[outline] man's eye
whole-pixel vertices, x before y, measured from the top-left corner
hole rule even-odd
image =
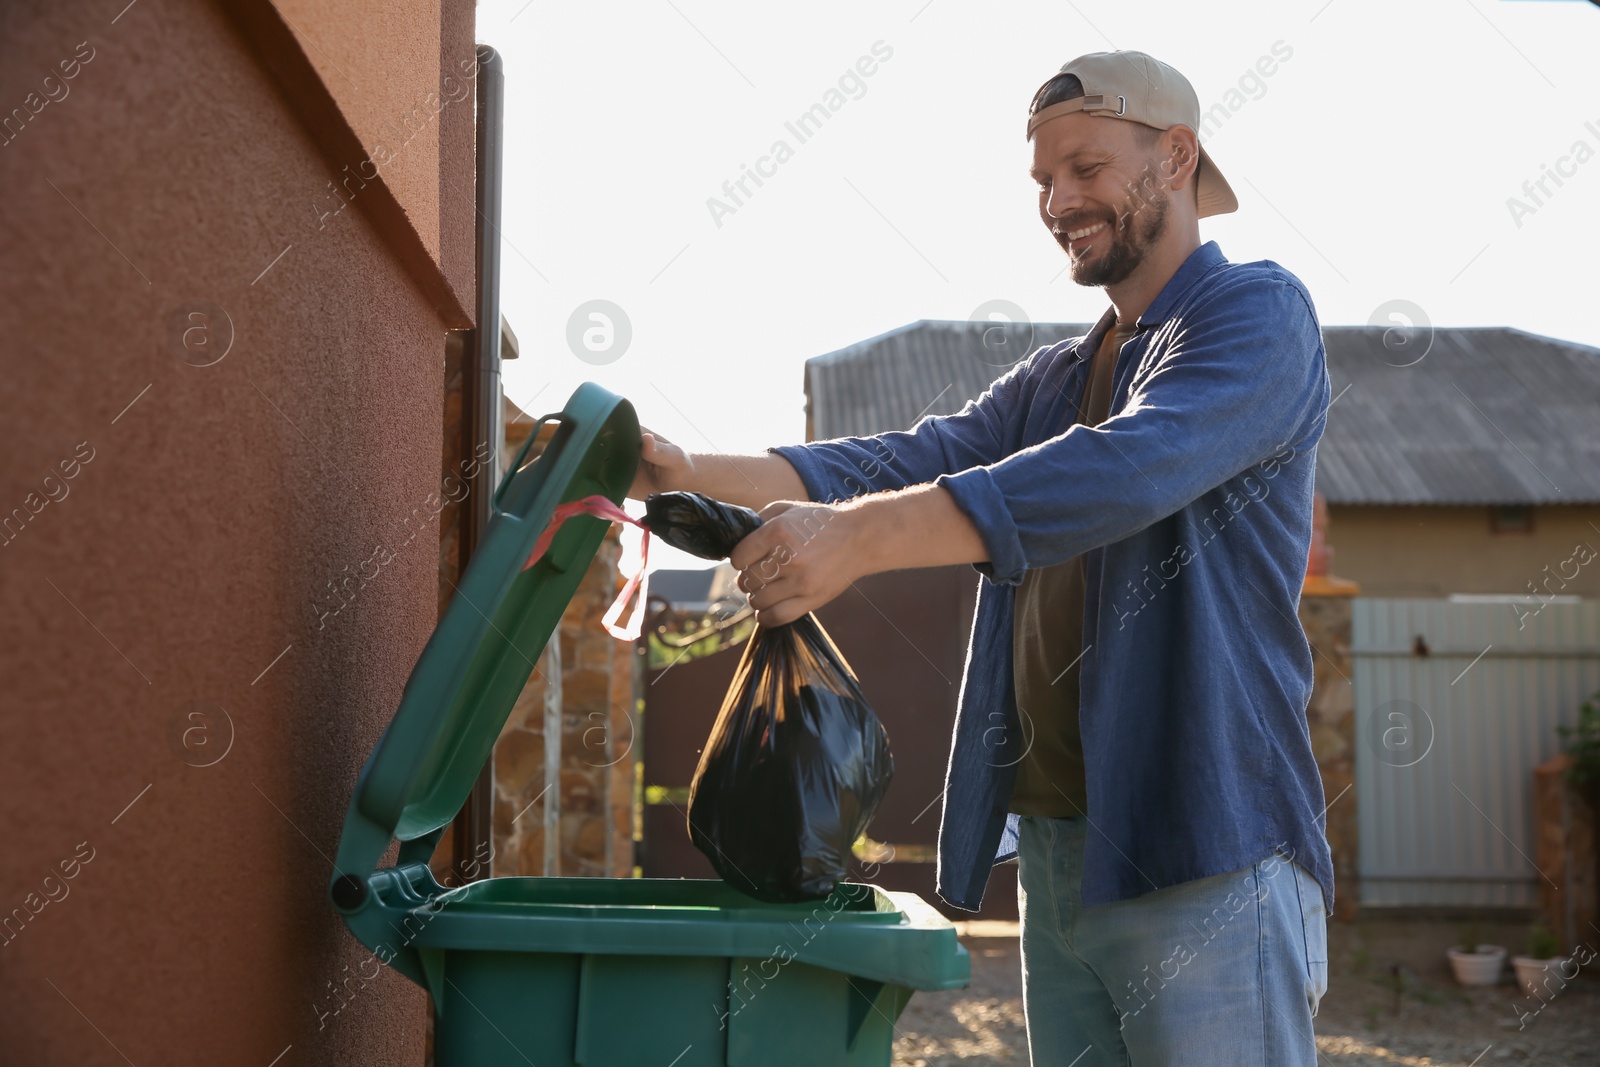
[[[1103,167],[1103,164],[1097,164],[1079,169],[1079,175],[1086,178],[1090,177]]]
[[[1050,179],[1046,178],[1041,179],[1037,179],[1037,185],[1041,191],[1049,189],[1051,184]]]

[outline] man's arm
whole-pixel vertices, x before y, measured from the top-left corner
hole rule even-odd
[[[1235,291],[1216,294],[1209,313],[1194,315],[1173,341],[1173,347],[1117,415],[1094,427],[1080,426],[992,465],[936,479],[980,530],[989,560],[979,568],[995,581],[1018,582],[1028,568],[1049,566],[1137,532],[1296,443],[1327,408],[1329,389],[1316,316],[1300,289],[1279,276],[1251,272],[1231,283]]]
[[[653,492],[680,491],[699,492],[719,500],[758,510],[777,500],[809,500],[805,486],[792,465],[774,452],[760,455],[691,454],[656,434],[644,430],[641,443],[641,463],[628,497],[641,500]]]
[[[641,446],[641,467],[628,496],[639,500],[650,493],[675,490],[697,492],[758,510],[776,501],[834,501],[926,483],[944,474],[994,462],[1003,457],[1010,419],[1022,408],[1023,377],[1030,360],[1022,361],[956,414],[926,418],[908,431],[894,431],[867,437],[850,437],[768,449],[764,455],[690,454],[647,430]]]
[[[925,483],[895,492],[873,494],[835,505],[777,502],[762,510],[763,525],[740,541],[729,561],[742,572],[737,584],[747,593],[760,626],[780,626],[835,598],[858,578],[883,571],[984,561],[987,553],[978,528],[958,506],[948,490]]]
[[[832,503],[928,483],[939,476],[994,462],[1005,456],[1016,423],[1025,412],[1031,371],[1048,350],[1043,348],[1014,367],[956,413],[922,419],[909,430],[834,439],[767,450],[788,460],[803,482],[811,500]]]
[[[986,465],[938,477],[931,485],[875,495],[837,506],[775,504],[764,515],[768,522],[741,543],[732,560],[761,622],[777,626],[829,601],[858,577],[881,570],[972,562],[996,581],[1018,582],[1027,568],[1047,566],[1136,532],[1278,452],[1303,430],[1308,416],[1327,404],[1326,371],[1307,356],[1321,345],[1315,316],[1299,291],[1279,278],[1253,278],[1242,283],[1254,289],[1244,314],[1223,314],[1190,324],[1174,349],[1117,416],[1096,427],[1079,425],[1048,441]]]

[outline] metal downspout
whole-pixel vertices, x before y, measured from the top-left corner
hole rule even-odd
[[[500,231],[502,196],[504,77],[501,57],[491,46],[477,45],[478,71],[476,81],[476,305],[475,326],[464,357],[462,425],[466,457],[475,456],[482,443],[488,442],[491,461],[480,470],[461,517],[460,566],[463,573],[491,518],[493,492],[499,481],[502,448],[500,399],[501,391]],[[453,825],[452,866],[463,882],[490,877],[493,853],[493,759],[492,752]]]

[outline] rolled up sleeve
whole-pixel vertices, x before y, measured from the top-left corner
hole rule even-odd
[[[977,527],[990,556],[978,569],[995,582],[1017,584],[1027,569],[1052,565],[1141,530],[1315,431],[1325,417],[1329,391],[1320,329],[1306,294],[1278,272],[1252,272],[1215,294],[1187,322],[1182,319],[1156,366],[1135,388],[1118,414],[1097,426],[1075,425],[1057,436],[984,465],[948,472],[936,478]]]
[[[928,483],[943,474],[991,464],[1003,458],[1014,417],[1021,406],[1028,366],[1045,352],[1043,348],[993,383],[983,394],[954,414],[924,418],[908,431],[894,431],[876,435],[838,438],[798,445],[778,446],[766,450],[789,460],[813,501],[831,503],[874,492],[890,491]]]

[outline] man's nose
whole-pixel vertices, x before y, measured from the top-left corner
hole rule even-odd
[[[1046,212],[1054,221],[1068,216],[1081,205],[1081,197],[1072,183],[1053,182],[1046,203]]]

